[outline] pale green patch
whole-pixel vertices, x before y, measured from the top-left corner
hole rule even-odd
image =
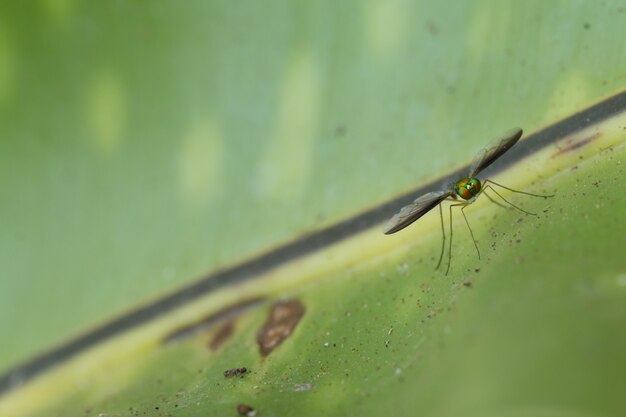
[[[204,119],[196,122],[191,126],[183,139],[179,163],[180,187],[183,198],[192,205],[202,207],[213,197],[220,187],[220,175],[223,158],[223,140],[221,131],[214,120],[208,116]]]
[[[315,58],[310,49],[304,47],[293,58],[286,69],[285,80],[280,90],[275,133],[275,137],[266,149],[260,163],[260,173],[258,181],[254,181],[255,191],[265,198],[276,200],[289,200],[301,196],[304,192],[304,188],[311,174],[313,143],[317,133],[321,75]]]
[[[13,48],[12,43],[6,30],[6,26],[0,22],[0,102],[4,101],[8,98],[15,86],[16,78],[15,80],[16,68],[16,59]]]
[[[493,49],[499,50],[503,50],[505,45],[512,44],[509,38],[515,32],[511,30],[515,26],[514,16],[511,16],[512,9],[504,7],[495,7],[488,3],[483,3],[478,7],[474,8],[470,16],[468,16],[468,28],[466,42],[466,51],[475,62],[484,62]]]
[[[99,152],[106,155],[113,153],[121,145],[126,124],[127,99],[123,83],[119,74],[107,70],[99,72],[95,75],[87,89],[87,107],[89,128],[91,133],[91,141]]]
[[[590,92],[590,81],[582,72],[570,70],[557,80],[557,84],[555,85],[551,95],[546,99],[549,104],[546,108],[545,120],[547,121],[563,117],[568,114],[583,110],[580,103],[585,103],[589,101],[591,97]]]
[[[48,17],[49,16],[54,22],[65,22],[74,15],[74,10],[76,6],[76,0],[39,0],[42,8]]]
[[[400,52],[400,49],[407,39],[407,26],[409,22],[405,3],[400,1],[379,1],[366,4],[363,11],[363,36],[368,50],[378,59],[386,59]]]

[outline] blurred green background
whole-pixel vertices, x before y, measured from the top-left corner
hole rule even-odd
[[[215,270],[372,207],[467,162],[491,137],[515,125],[534,131],[626,87],[626,14],[623,2],[553,1],[498,2],[370,1],[133,1],[81,2],[73,0],[44,0],[33,2],[8,1],[0,3],[0,359],[0,372],[134,307]]]

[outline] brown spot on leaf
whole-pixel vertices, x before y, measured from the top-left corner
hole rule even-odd
[[[601,135],[600,133],[596,133],[585,138],[578,140],[573,140],[571,139],[565,142],[565,146],[559,147],[559,150],[551,157],[555,157],[565,153],[571,152],[588,144],[599,138]]]
[[[268,318],[257,333],[257,341],[259,345],[261,355],[265,357],[271,353],[276,347],[289,337],[305,313],[305,306],[298,300],[288,300],[278,302],[273,305]]]
[[[199,333],[209,331],[228,320],[234,325],[234,318],[235,318],[251,308],[256,306],[262,302],[263,298],[251,298],[226,307],[196,322],[191,323],[174,330],[167,335],[163,340],[163,344],[167,344],[185,339]],[[221,340],[220,344],[224,342],[232,333],[232,328],[231,333]]]
[[[256,410],[250,406],[243,404],[239,404],[237,407],[237,411],[240,415],[250,417],[252,417],[256,416]]]
[[[235,325],[235,320],[230,320],[223,324],[217,329],[208,345],[211,351],[215,351],[227,340],[231,337],[234,331]]]

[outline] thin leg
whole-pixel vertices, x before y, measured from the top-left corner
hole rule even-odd
[[[442,234],[442,244],[439,261],[436,267],[436,271],[439,268],[443,257],[445,245],[445,238],[446,240],[444,225],[442,208],[442,204],[440,202],[439,207],[441,224]]]
[[[554,197],[554,195],[542,195],[534,194],[522,191],[516,190],[510,188],[497,183],[491,180],[485,180],[483,184],[483,185],[487,185],[487,183],[490,183],[497,186],[510,191],[513,192],[527,195],[537,197],[541,197],[545,198]],[[492,186],[492,190],[494,190]]]
[[[506,206],[494,200],[488,193],[484,191],[484,188],[482,191],[487,198],[493,203],[503,208],[508,209]]]
[[[500,198],[511,206],[522,212],[527,214],[530,215],[536,216],[536,214],[534,213],[529,212],[515,205],[507,200],[490,185],[488,185],[482,189],[481,192],[483,192],[488,188],[490,189],[500,197]]]
[[[466,205],[462,207],[461,210],[462,213],[471,235],[473,242],[477,251],[479,261],[481,257],[479,249],[471,228],[464,212],[464,209],[468,206]]]
[[[465,206],[469,203],[458,203],[456,204],[451,204],[449,207],[449,211],[450,231],[449,250],[448,263],[446,271],[446,275],[448,275],[451,263],[451,255],[452,239],[453,235],[452,220],[452,207],[459,206]]]

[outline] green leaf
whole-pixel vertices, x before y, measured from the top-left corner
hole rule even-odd
[[[623,89],[624,8],[617,2],[466,2],[454,5],[425,2],[289,2],[83,3],[65,0],[0,6],[0,220],[0,371],[5,372],[177,290],[210,273],[240,263],[370,209],[464,166],[496,134],[515,125],[534,133]],[[252,406],[262,415],[505,415],[620,415],[625,406],[621,391],[625,360],[624,225],[624,119],[618,107],[587,121],[583,115],[568,121],[570,136],[498,174],[497,182],[530,192],[558,194],[551,200],[512,195],[511,200],[540,217],[529,217],[479,201],[466,210],[483,255],[479,261],[461,218],[456,217],[451,274],[434,271],[441,247],[439,215],[431,213],[402,233],[389,237],[373,228],[235,285],[223,287],[80,353],[0,396],[1,416],[134,415],[235,415],[239,402]],[[278,299],[300,300],[305,314],[285,340],[263,359],[256,336]],[[164,344],[163,339],[210,316],[215,321],[190,337]],[[215,336],[233,319],[232,334],[216,351],[207,346]],[[240,378],[224,378],[224,370],[244,366],[250,370]],[[232,308],[250,300],[261,300],[239,311]]]

